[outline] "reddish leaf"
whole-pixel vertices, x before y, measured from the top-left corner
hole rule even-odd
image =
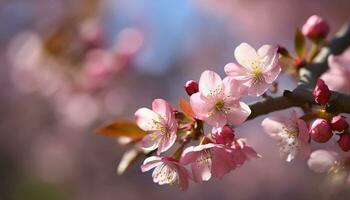
[[[140,129],[135,122],[130,121],[126,120],[118,120],[110,123],[96,130],[97,133],[105,136],[118,137],[128,137],[135,141],[137,140],[141,140],[144,136],[146,132]]]
[[[186,114],[184,115],[186,115],[191,118],[194,118],[195,116],[195,115],[190,105],[185,99],[181,98],[179,102],[179,106],[182,112]]]

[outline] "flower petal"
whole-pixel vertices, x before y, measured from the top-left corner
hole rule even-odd
[[[233,161],[232,163],[232,158],[229,152],[227,151],[223,148],[213,148],[212,152],[213,152],[212,171],[213,175],[220,178],[224,175],[228,173],[236,167],[235,163]]]
[[[225,65],[224,70],[227,75],[237,80],[246,80],[250,77],[247,76],[244,68],[234,63],[229,63]]]
[[[201,74],[201,76],[199,82],[199,90],[201,94],[205,97],[209,99],[215,100],[219,98],[222,98],[224,93],[223,89],[223,85],[222,80],[218,74],[213,71],[207,70]]]
[[[248,90],[248,95],[253,96],[260,96],[265,92],[267,91],[270,85],[264,81],[258,81],[254,78],[252,79],[250,79],[247,83],[248,86],[250,86]]]
[[[225,97],[230,99],[231,100],[236,100],[240,99],[243,95],[247,94],[248,88],[241,83],[241,82],[230,77],[227,77],[223,79]]]
[[[205,120],[208,124],[217,128],[221,127],[227,124],[227,118],[225,113],[220,111],[214,110],[215,111],[211,112],[210,116],[205,119]]]
[[[229,113],[227,113],[227,118],[228,122],[232,124],[233,125],[238,125],[243,123],[249,116],[251,114],[251,110],[248,105],[243,102],[238,102],[238,106],[232,107],[231,108]]]
[[[323,150],[317,150],[313,152],[312,152],[308,161],[308,166],[314,171],[319,173],[328,171],[334,164],[334,163],[337,159],[336,158],[338,154],[336,152]]]
[[[141,143],[142,143],[142,147],[144,150],[151,151],[157,148],[158,147],[159,139],[160,141],[160,136],[159,134],[155,134],[151,136],[151,134],[147,134],[149,135],[144,136]],[[156,138],[153,137],[155,136]]]
[[[196,118],[201,119],[201,120],[205,119],[208,115],[210,113],[214,110],[214,105],[210,102],[204,97],[199,93],[196,93],[190,96],[190,102],[192,109],[196,116]]]
[[[157,156],[152,156],[147,158],[146,158],[141,166],[142,173],[143,172],[144,172],[148,171],[153,168],[158,166],[158,165],[162,164],[162,158]]]
[[[235,58],[239,64],[247,70],[250,71],[252,71],[252,69],[250,65],[251,61],[252,61],[256,60],[258,56],[255,49],[248,44],[246,43],[241,43],[240,45],[235,48],[234,54]]]
[[[263,66],[269,66],[271,63],[277,52],[277,48],[275,46],[269,45],[264,45],[260,47],[257,52],[258,55],[263,62]]]
[[[135,113],[136,122],[138,126],[142,129],[146,131],[152,131],[156,130],[156,126],[154,122],[155,120],[159,120],[160,116],[153,111],[147,108],[139,108]]]
[[[169,121],[173,120],[173,114],[172,109],[169,103],[163,99],[155,99],[152,103],[152,110],[161,116],[165,121],[168,124]]]
[[[170,135],[163,135],[160,141],[159,141],[157,153],[159,155],[161,153],[166,151],[172,147],[176,140],[177,134],[176,136],[176,131],[167,133],[165,133]]]

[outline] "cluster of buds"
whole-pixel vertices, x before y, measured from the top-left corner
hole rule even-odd
[[[326,112],[325,107],[329,100],[331,95],[331,93],[328,87],[322,79],[318,79],[317,83],[314,89],[313,94],[314,98],[317,103],[321,104],[321,116],[323,116],[327,119],[317,119],[312,122],[310,128],[309,132],[312,139],[316,142],[320,143],[324,143],[330,140],[333,135],[333,132],[337,132],[340,137],[338,143],[341,149],[345,151],[350,151],[350,134],[348,129],[349,127],[348,123],[345,117],[341,115],[330,117],[322,113]]]

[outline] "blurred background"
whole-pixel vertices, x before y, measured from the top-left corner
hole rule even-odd
[[[279,44],[292,49],[295,27],[301,27],[309,16],[317,14],[329,21],[333,34],[349,16],[350,1],[346,0],[293,0],[124,0],[0,0],[0,133],[0,199],[9,200],[67,199],[82,200],[109,199],[233,199],[350,199],[349,185],[342,189],[329,186],[324,175],[316,174],[309,170],[305,161],[287,163],[280,159],[276,143],[259,129],[262,116],[237,129],[237,136],[247,138],[250,143],[264,158],[249,162],[243,167],[230,173],[221,180],[215,180],[202,184],[192,184],[187,192],[183,193],[170,186],[158,186],[152,182],[151,173],[140,173],[140,161],[119,177],[116,172],[117,164],[127,147],[119,146],[115,140],[94,134],[93,130],[104,122],[117,118],[132,119],[134,111],[141,106],[149,107],[154,98],[164,98],[176,105],[179,98],[186,95],[183,89],[184,83],[190,79],[198,80],[201,72],[206,69],[215,70],[224,77],[224,64],[234,61],[233,50],[241,42],[249,43],[257,48],[264,44]],[[283,74],[279,79],[280,88],[293,89],[297,81]],[[247,98],[246,103],[257,99]]]

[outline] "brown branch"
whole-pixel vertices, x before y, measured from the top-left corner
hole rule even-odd
[[[254,119],[255,117],[275,111],[297,106],[301,107],[306,104],[315,104],[314,99],[312,95],[312,91],[317,80],[320,75],[327,71],[328,67],[328,58],[330,54],[337,55],[342,53],[346,48],[350,46],[350,19],[339,31],[327,46],[323,47],[320,52],[315,58],[313,62],[306,67],[299,70],[300,80],[297,87],[291,92],[289,91],[284,92],[283,96],[274,97],[268,98],[258,102],[253,103],[249,105],[252,111],[252,112],[248,119]],[[330,105],[327,111],[333,113],[350,113],[350,96],[338,92],[332,91],[331,99],[329,103]]]

